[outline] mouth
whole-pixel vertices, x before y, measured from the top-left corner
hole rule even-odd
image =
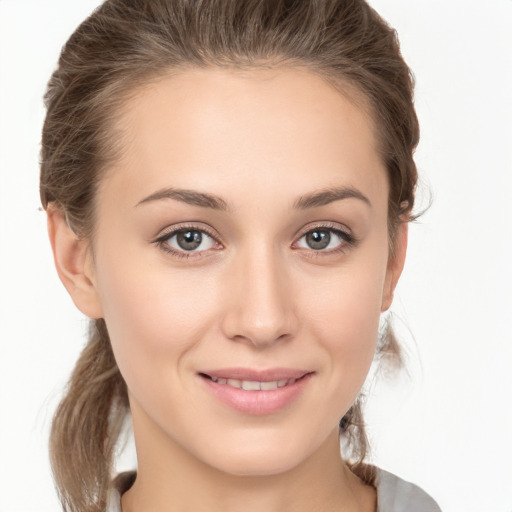
[[[275,413],[288,407],[303,393],[315,372],[300,370],[279,368],[261,371],[242,368],[232,368],[221,370],[202,372],[198,374],[206,385],[206,389],[223,404],[240,413],[252,415],[265,415]]]
[[[214,377],[208,374],[200,373],[201,377],[208,379],[215,383],[222,385],[226,385],[237,389],[241,389],[247,391],[270,391],[289,386],[309,375],[309,372],[297,378],[274,380],[247,380],[231,378]]]

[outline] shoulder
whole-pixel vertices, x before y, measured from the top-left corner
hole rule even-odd
[[[415,512],[441,512],[441,510],[433,498],[415,484],[405,481],[393,474],[379,468],[375,468],[376,472],[376,482],[378,506],[377,512],[410,512],[412,509]]]
[[[415,484],[406,481],[380,468],[374,467],[376,478],[375,483],[377,491],[377,499],[378,503],[377,512],[426,512],[441,512],[440,508],[432,497]],[[123,492],[130,488],[135,479],[136,472],[126,472],[118,475],[113,482],[113,487],[110,492],[107,505],[107,512],[121,512],[120,499]]]

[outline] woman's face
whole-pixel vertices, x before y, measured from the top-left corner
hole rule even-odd
[[[125,147],[121,158],[99,184],[91,279],[96,295],[96,313],[105,318],[117,361],[128,387],[140,465],[146,453],[157,459],[176,452],[231,474],[273,474],[294,467],[317,451],[337,432],[338,422],[356,398],[374,356],[380,312],[388,307],[401,265],[388,261],[387,203],[388,187],[385,169],[377,151],[372,122],[362,110],[314,74],[300,69],[240,71],[210,69],[186,71],[148,86],[127,104],[119,124]]]

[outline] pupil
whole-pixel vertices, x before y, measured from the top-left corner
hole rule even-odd
[[[185,250],[192,250],[197,248],[201,244],[202,240],[202,234],[197,231],[185,231],[177,233],[177,242],[180,247]]]
[[[309,246],[313,249],[318,250],[326,248],[329,245],[331,236],[329,232],[325,230],[316,230],[309,233],[306,237],[307,242]]]

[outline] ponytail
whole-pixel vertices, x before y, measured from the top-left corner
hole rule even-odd
[[[370,450],[370,445],[366,431],[364,416],[365,395],[363,391],[342,418],[339,424],[340,438],[342,442],[343,455],[353,473],[360,477],[366,484],[375,486],[376,471],[374,466],[365,463]],[[391,317],[388,316],[381,331],[374,359],[377,366],[377,372],[393,370],[393,374],[404,367],[404,358],[403,353],[392,326]]]
[[[65,512],[105,512],[107,494],[110,484],[115,446],[128,412],[128,401],[126,387],[115,361],[104,320],[100,319],[91,323],[89,339],[78,360],[69,381],[65,395],[58,407],[52,422],[50,437],[50,460],[59,497]]]

